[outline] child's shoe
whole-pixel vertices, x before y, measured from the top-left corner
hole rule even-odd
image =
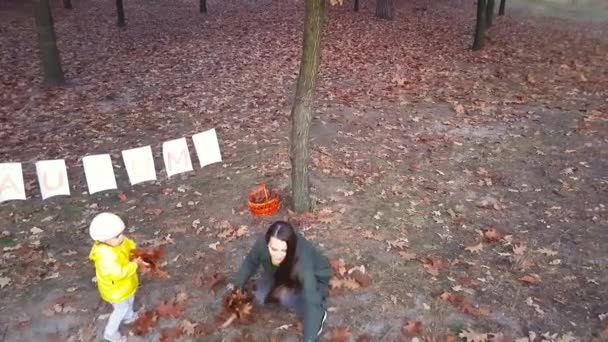
[[[130,318],[122,320],[125,325],[130,325],[134,323],[139,317],[139,316],[138,312],[135,312],[133,316]]]
[[[116,333],[116,334],[109,336],[111,335],[105,335],[104,333],[104,340],[110,342],[127,342],[127,337],[122,335],[119,334],[121,333]]]

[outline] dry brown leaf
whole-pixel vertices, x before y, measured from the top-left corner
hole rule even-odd
[[[457,337],[452,335],[447,335],[445,341],[446,342],[457,342]]]
[[[359,270],[355,270],[355,271],[351,273],[351,277],[364,288],[369,286],[371,283],[372,279],[370,275],[366,273],[364,273]]]
[[[125,202],[129,201],[128,200],[127,195],[122,192],[121,191],[118,195],[119,200],[124,203]]]
[[[455,105],[454,106],[454,110],[457,114],[461,115],[465,113],[465,110],[463,105],[461,104],[457,104]]]
[[[524,243],[521,243],[513,245],[513,253],[516,255],[523,255],[527,248]]]
[[[372,337],[366,334],[363,334],[358,337],[357,336],[356,342],[372,342]]]
[[[472,246],[466,247],[465,250],[471,253],[479,254],[483,249],[483,244],[481,241],[479,244]]]
[[[602,338],[607,339],[608,339],[608,326],[606,326],[606,327],[601,333]]]
[[[157,216],[161,214],[162,213],[162,209],[154,208],[148,208],[150,209],[145,209],[144,212],[145,214],[150,215]]]
[[[417,258],[417,255],[414,253],[402,251],[401,252],[400,250],[399,255],[407,261],[409,261],[413,260]]]
[[[193,323],[188,320],[184,320],[179,323],[179,326],[183,333],[188,336],[194,336],[196,331],[196,327],[199,325],[197,323]]]
[[[367,230],[363,232],[363,236],[364,238],[373,240],[377,241],[381,241],[383,240],[379,235]]]
[[[422,332],[422,323],[419,321],[415,321],[409,320],[401,327],[401,331],[404,336],[410,337],[419,336]]]
[[[347,270],[345,261],[341,258],[339,259],[331,259],[329,260],[331,268],[333,269],[334,273],[338,274],[343,277]]]
[[[530,273],[519,278],[518,280],[519,280],[523,282],[535,285],[540,283],[541,281],[541,279],[539,275],[534,273]]]
[[[491,229],[486,229],[482,230],[482,234],[484,241],[489,242],[497,242],[501,241],[504,237],[504,234],[496,229],[497,228],[489,228]]]
[[[216,271],[211,277],[209,281],[208,288],[210,293],[215,293],[215,288],[225,282],[227,278],[227,276],[223,274],[218,274]]]
[[[139,315],[138,319],[134,322],[132,330],[135,336],[142,336],[146,335],[149,331],[157,325],[158,321],[158,314],[154,311],[148,311]]]
[[[458,336],[463,339],[467,342],[489,342],[489,339],[488,334],[475,332],[474,330],[468,329],[464,329]]]
[[[439,271],[441,270],[443,266],[443,262],[440,258],[432,256],[428,256],[430,257],[426,257],[422,260],[424,269],[430,274],[434,276],[438,276],[439,275]]]
[[[329,282],[330,288],[335,289],[343,288],[347,288],[353,290],[358,289],[362,286],[355,280],[350,278],[339,279],[334,277],[332,277]]]
[[[161,330],[161,333],[160,342],[177,342],[179,338],[183,336],[184,334],[183,330],[179,327],[171,327],[169,328],[165,328]]]
[[[176,318],[184,313],[185,307],[182,303],[177,302],[177,300],[173,299],[172,300],[156,305],[156,311],[159,317],[164,318]]]
[[[554,256],[558,255],[558,252],[552,250],[547,248],[541,248],[537,250],[537,252],[543,254],[547,256]]]
[[[336,327],[331,331],[330,338],[330,342],[349,342],[352,335],[349,328],[347,327]]]
[[[400,249],[404,249],[408,247],[408,242],[405,240],[401,239],[398,239],[394,240],[388,240],[386,241],[390,248]]]

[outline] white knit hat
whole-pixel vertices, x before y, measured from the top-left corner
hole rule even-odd
[[[111,213],[105,212],[99,214],[94,217],[90,225],[89,229],[89,233],[92,239],[96,241],[105,241],[115,237],[122,233],[125,229],[125,225],[122,219],[118,216]]]

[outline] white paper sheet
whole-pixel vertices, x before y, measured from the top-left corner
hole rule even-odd
[[[62,159],[57,160],[53,160],[39,161],[35,163],[39,183],[42,197],[43,200],[53,196],[64,195],[70,195],[70,191],[66,167],[65,161]]]
[[[83,165],[90,194],[96,193],[102,191],[116,189],[117,187],[115,176],[110,155],[108,154],[102,154],[98,155],[94,155],[83,157]]]
[[[218,162],[221,162],[222,160],[220,149],[215,129],[212,129],[207,131],[196,134],[192,136],[193,141],[196,151],[201,167]]]
[[[26,200],[26,195],[24,185],[22,169],[21,163],[0,163],[0,203],[11,200]]]
[[[175,139],[176,140],[167,141],[163,143],[163,155],[166,171],[169,178],[173,175],[185,172],[192,171],[193,169],[188,148],[187,143],[185,138]]]
[[[132,185],[143,182],[156,180],[156,173],[151,146],[140,147],[122,151],[123,160],[126,168],[129,179]]]

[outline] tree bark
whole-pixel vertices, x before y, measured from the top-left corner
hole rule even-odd
[[[200,0],[199,7],[199,13],[201,14],[205,14],[207,13],[206,0]]]
[[[125,18],[123,3],[123,0],[116,0],[117,16],[117,23],[119,27],[123,27],[126,25]]]
[[[65,9],[73,9],[72,5],[71,0],[63,0],[63,5]]]
[[[354,10],[355,12],[359,11],[359,0],[355,0],[354,3]]]
[[[391,20],[393,19],[394,11],[394,7],[393,0],[377,0],[376,9],[376,16],[379,18],[384,19]]]
[[[500,2],[499,11],[498,15],[500,16],[504,16],[505,14],[505,12],[506,0],[501,0]]]
[[[45,83],[55,85],[64,83],[64,75],[61,67],[61,63],[58,49],[56,43],[56,38],[54,29],[52,16],[49,4],[49,0],[36,0],[34,9],[35,13],[35,18],[39,44],[40,53],[40,57]]]
[[[487,4],[486,0],[478,0],[477,9],[477,20],[475,34],[475,38],[473,46],[473,51],[481,50],[484,46],[485,30],[486,20]]]
[[[487,0],[486,17],[486,28],[490,28],[493,24],[494,13],[495,5],[495,0]]]
[[[293,207],[296,212],[303,212],[310,211],[311,204],[310,199],[309,171],[310,153],[309,139],[314,97],[320,61],[320,45],[325,6],[325,0],[305,0],[305,14],[303,44],[300,69],[297,84],[295,98],[291,113],[290,155],[292,171],[291,175]]]

